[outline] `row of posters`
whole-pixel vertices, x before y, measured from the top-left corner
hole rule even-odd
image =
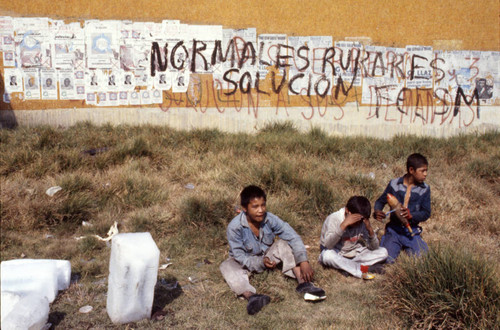
[[[244,81],[251,82],[251,87],[255,87],[258,81],[268,78],[273,66],[279,76],[287,75],[288,94],[330,94],[333,86],[340,84],[362,87],[362,103],[373,103],[375,93],[393,103],[403,88],[426,88],[453,93],[460,88],[469,95],[477,90],[480,99],[485,103],[494,103],[499,96],[499,74],[500,52],[488,51],[440,51],[428,46],[410,46],[400,48],[366,45],[350,41],[333,41],[332,36],[289,36],[282,34],[257,34],[256,28],[238,29],[224,29],[221,25],[207,26],[182,24],[179,20],[165,20],[161,22],[106,21],[94,20],[68,23],[48,18],[0,17],[0,50],[3,61],[6,94],[21,92],[25,99],[76,99],[89,101],[90,95],[138,91],[140,90],[186,92],[193,72],[212,75],[216,88],[228,90]]]

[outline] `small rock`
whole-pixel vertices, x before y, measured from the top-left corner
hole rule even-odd
[[[189,183],[184,186],[186,189],[190,189],[191,190],[195,188],[194,184],[190,183]]]
[[[93,307],[89,305],[88,305],[81,307],[79,310],[80,313],[85,313],[83,314],[91,312],[93,309]]]

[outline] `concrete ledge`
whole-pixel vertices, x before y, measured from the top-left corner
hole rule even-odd
[[[367,136],[383,138],[390,138],[398,134],[412,134],[420,136],[446,137],[463,133],[482,132],[500,129],[500,106],[481,106],[479,119],[475,108],[463,107],[456,113],[452,108],[444,114],[423,109],[412,108],[403,113],[395,107],[382,107],[378,110],[374,107],[359,107],[354,104],[349,104],[343,107],[330,107],[320,109],[308,107],[282,108],[268,107],[256,109],[241,108],[239,111],[233,108],[222,109],[212,108],[203,109],[187,108],[171,108],[165,111],[158,107],[138,108],[95,108],[27,110],[0,110],[0,127],[48,125],[64,127],[68,127],[82,121],[88,121],[97,125],[109,123],[115,125],[123,124],[134,125],[152,124],[157,125],[165,125],[177,129],[218,129],[225,132],[255,132],[270,123],[291,121],[300,131],[307,131],[314,127],[320,128],[331,135],[346,136]]]

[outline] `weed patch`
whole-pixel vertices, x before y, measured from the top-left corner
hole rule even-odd
[[[389,271],[390,281],[383,282],[383,295],[384,303],[404,317],[412,327],[425,328],[472,328],[491,329],[498,325],[500,320],[500,285],[496,271],[490,261],[481,258],[466,249],[448,246],[439,246],[432,249],[425,255],[419,258],[401,256],[398,261]]]

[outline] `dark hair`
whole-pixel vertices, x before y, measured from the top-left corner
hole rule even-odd
[[[251,185],[246,187],[242,190],[240,194],[241,202],[241,206],[246,207],[247,207],[251,200],[255,198],[264,198],[264,201],[266,201],[266,193],[260,187],[253,185]]]
[[[425,156],[424,156],[419,153],[413,153],[415,154],[411,154],[407,159],[406,168],[407,166],[407,168],[408,173],[411,166],[415,170],[425,165],[428,165],[428,162]]]
[[[358,213],[362,215],[365,219],[370,217],[371,209],[371,204],[369,200],[365,197],[363,196],[353,196],[351,197],[350,197],[347,203],[346,207],[349,211],[350,212],[354,214]]]

